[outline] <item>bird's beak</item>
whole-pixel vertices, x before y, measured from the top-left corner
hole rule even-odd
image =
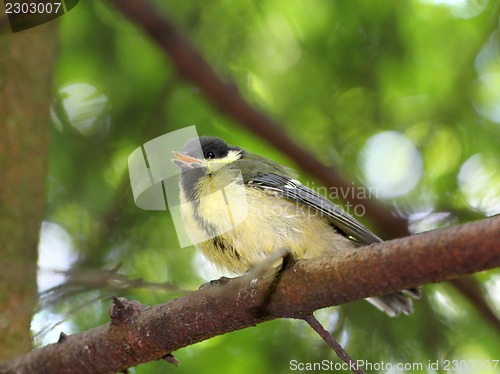
[[[180,152],[172,151],[172,153],[176,158],[171,160],[173,163],[177,165],[180,169],[184,171],[187,170],[191,170],[202,166],[203,165],[203,161],[197,158],[189,156]]]

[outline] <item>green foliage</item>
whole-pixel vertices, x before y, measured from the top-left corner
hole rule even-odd
[[[500,7],[496,1],[443,2],[435,1],[346,1],[312,0],[235,1],[221,0],[207,2],[171,0],[156,3],[192,41],[221,76],[233,80],[249,102],[285,124],[286,133],[328,165],[338,168],[349,181],[374,185],[366,169],[367,143],[376,135],[393,131],[407,139],[415,151],[404,171],[418,173],[415,186],[400,194],[386,195],[385,203],[410,219],[412,231],[432,229],[499,213],[499,133],[498,88],[490,83],[500,76],[497,21]],[[59,60],[55,71],[52,145],[46,220],[60,225],[71,236],[72,250],[78,259],[72,266],[88,269],[111,269],[120,264],[119,272],[151,282],[169,282],[183,289],[193,289],[217,274],[204,266],[193,248],[179,248],[170,213],[145,211],[135,207],[128,179],[127,157],[137,146],[171,131],[195,124],[199,133],[220,136],[228,141],[292,166],[291,162],[210,105],[197,88],[182,79],[159,48],[104,1],[84,1],[61,19]],[[373,363],[426,363],[438,360],[498,360],[499,335],[467,300],[448,285],[424,286],[424,299],[416,302],[413,316],[390,319],[362,301],[317,313],[353,357]],[[173,353],[182,363],[177,369],[162,361],[133,368],[134,373],[192,372],[290,373],[290,361],[315,362],[339,360],[302,321],[281,320],[218,337]],[[67,332],[82,331],[106,322],[110,296],[119,294],[149,304],[165,302],[179,293],[146,289],[117,291],[97,288],[47,307],[52,317],[68,315]],[[475,277],[485,284],[498,311],[499,271]],[[386,164],[372,166],[377,175],[407,183],[395,170],[387,170]],[[82,83],[96,89],[76,101],[74,111],[68,107],[67,97],[82,91]],[[300,171],[302,180],[307,180],[307,171]],[[378,143],[375,152],[388,144]],[[462,371],[489,373],[494,371]]]

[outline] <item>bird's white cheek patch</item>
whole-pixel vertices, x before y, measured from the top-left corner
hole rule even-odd
[[[241,151],[236,151],[232,150],[228,152],[227,156],[221,159],[216,159],[206,160],[206,163],[208,168],[208,172],[211,174],[216,172],[222,168],[240,159],[241,157]]]

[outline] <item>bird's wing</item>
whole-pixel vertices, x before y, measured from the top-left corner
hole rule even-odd
[[[265,190],[271,191],[285,198],[312,208],[331,221],[331,223],[347,235],[353,238],[360,243],[366,245],[383,241],[362,225],[354,218],[339,207],[321,195],[307,187],[303,186],[300,182],[285,176],[269,173],[270,174],[260,175],[251,179],[247,183],[249,187],[259,188]]]
[[[299,182],[288,177],[270,173],[250,179],[247,183],[250,187],[259,188],[263,190],[271,191],[282,197],[314,209],[329,220],[336,227],[348,236],[353,238],[361,244],[367,245],[383,241],[367,229],[351,216],[340,208],[321,195],[304,186]],[[405,314],[411,314],[413,309],[411,298],[420,298],[420,289],[413,288],[383,296],[368,298],[369,302],[392,317],[397,316],[401,311]]]

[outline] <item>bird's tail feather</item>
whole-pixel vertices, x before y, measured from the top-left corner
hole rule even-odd
[[[412,298],[418,299],[421,294],[419,289],[414,288],[378,297],[369,298],[365,299],[380,310],[384,312],[391,317],[394,317],[400,314],[401,312],[407,315],[411,314],[413,311],[413,307]]]

